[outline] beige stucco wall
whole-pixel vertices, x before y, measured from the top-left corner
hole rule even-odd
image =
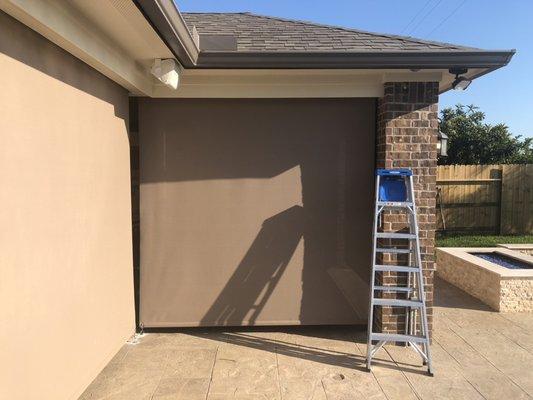
[[[132,271],[129,147],[127,131],[128,99],[126,91],[0,11],[0,314],[0,399],[75,399],[134,331],[134,313]]]

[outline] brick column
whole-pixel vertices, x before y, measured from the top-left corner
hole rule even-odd
[[[411,168],[414,175],[414,185],[420,236],[422,262],[424,271],[426,297],[428,308],[428,320],[431,332],[432,326],[432,315],[435,256],[434,256],[436,184],[438,118],[438,82],[395,82],[384,84],[384,96],[378,102],[377,119],[377,155],[376,159],[378,168]],[[377,328],[387,332],[403,332],[405,319],[402,309],[379,307],[376,317]],[[407,226],[405,218],[397,212],[389,212],[382,217],[382,230],[393,232],[405,230]],[[391,273],[384,273],[377,279],[388,284],[399,283],[398,277]],[[391,255],[384,255],[381,262],[386,263],[394,261]]]

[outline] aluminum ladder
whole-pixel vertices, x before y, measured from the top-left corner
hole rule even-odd
[[[368,321],[367,356],[366,362],[367,370],[370,371],[373,357],[382,346],[388,342],[403,343],[410,347],[421,356],[423,363],[427,366],[429,375],[433,376],[429,334],[428,327],[419,239],[419,232],[416,213],[412,171],[408,169],[395,169],[389,170],[377,169],[376,176],[375,210],[373,228],[373,248]],[[374,308],[384,306],[405,308],[405,333],[401,334],[373,332],[373,324]],[[408,233],[379,232],[379,228],[381,215],[384,210],[398,210],[407,214],[409,229]],[[406,274],[406,286],[375,285],[377,272],[393,272],[399,275]],[[378,264],[377,253],[398,255],[403,254],[407,255],[408,260],[407,265],[382,265],[390,263]],[[389,293],[395,296],[382,296]],[[394,239],[394,245],[390,243]],[[388,243],[378,243],[384,241]]]

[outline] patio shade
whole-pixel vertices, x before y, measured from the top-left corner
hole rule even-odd
[[[141,269],[140,320],[146,327],[324,324],[348,324],[362,322],[327,270],[347,264],[366,280],[370,262],[374,157],[374,99],[151,99],[145,98],[139,104],[141,164]],[[355,295],[366,305],[367,292]]]

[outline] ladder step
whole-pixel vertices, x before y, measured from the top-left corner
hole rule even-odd
[[[408,293],[413,291],[413,288],[406,287],[386,286],[374,286],[374,290],[382,291],[401,292],[406,292]]]
[[[420,268],[413,266],[406,266],[386,265],[375,265],[374,271],[387,272],[410,272],[415,273],[420,272]]]
[[[376,238],[380,238],[401,239],[408,239],[412,240],[417,238],[415,234],[408,233],[404,233],[384,232],[379,232],[377,233],[376,234]]]
[[[370,337],[372,341],[376,341],[399,342],[403,342],[426,343],[427,341],[426,337],[421,336],[409,335],[400,334],[380,333],[371,333]]]
[[[391,299],[383,298],[377,298],[373,299],[373,304],[379,306],[383,306],[404,307],[421,308],[423,304],[422,301],[416,300]]]
[[[376,248],[376,252],[381,253],[401,254],[407,254],[411,253],[412,250],[408,249],[388,248]]]
[[[411,202],[394,202],[382,201],[378,201],[377,204],[379,206],[385,207],[402,208],[408,208],[413,206],[413,203]]]

